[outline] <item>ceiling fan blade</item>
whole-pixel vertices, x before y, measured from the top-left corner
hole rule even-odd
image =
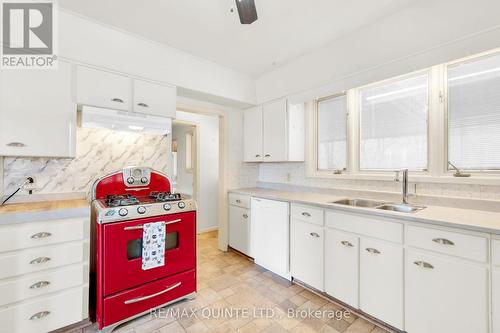
[[[257,20],[258,18],[254,0],[235,0],[240,20],[241,24],[250,24]]]

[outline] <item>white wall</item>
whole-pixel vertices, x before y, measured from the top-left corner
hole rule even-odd
[[[219,189],[218,185],[219,179],[219,118],[214,116],[210,116],[192,113],[177,111],[177,119],[198,124],[197,143],[197,147],[198,159],[197,157],[199,175],[198,192],[197,205],[198,203],[197,228],[198,232],[218,227],[218,200],[215,199],[218,197]]]
[[[189,171],[186,168],[186,133],[194,131],[194,126],[189,126],[177,124],[174,123],[172,129],[172,141],[176,139],[177,145],[177,178],[175,179],[176,185],[176,192],[192,195],[193,193],[193,170]]]
[[[494,48],[500,47],[500,0],[419,0],[413,5],[391,16],[332,42],[322,48],[305,55],[257,79],[257,97],[259,104],[288,94],[301,101],[313,97],[322,96],[416,70]]]
[[[227,101],[237,105],[246,105],[255,103],[255,81],[248,76],[225,67],[162,44],[154,42],[74,14],[65,10],[59,10],[58,41],[58,54],[63,57],[75,61],[96,66],[102,67],[140,77],[172,84],[180,87],[179,91],[189,93],[193,96],[198,95],[214,98],[221,102]]]

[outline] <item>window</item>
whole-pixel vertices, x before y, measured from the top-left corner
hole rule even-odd
[[[500,170],[500,55],[480,58],[469,62],[452,65],[448,67],[448,160],[460,169],[479,170]]]
[[[391,170],[403,168],[422,171],[427,169],[428,133],[428,127],[427,123],[429,106],[428,88],[429,74],[424,74],[387,83],[383,83],[364,88],[360,90],[360,170]]]
[[[347,154],[347,99],[345,94],[320,100],[318,103],[318,121],[317,125],[318,131],[318,141],[317,166],[318,170],[343,170],[346,168]]]

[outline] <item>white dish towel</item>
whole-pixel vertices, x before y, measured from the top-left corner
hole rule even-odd
[[[142,270],[146,270],[151,269],[157,267],[164,266],[165,262],[165,239],[166,231],[165,222],[155,222],[153,223],[145,223],[143,226],[142,256]]]

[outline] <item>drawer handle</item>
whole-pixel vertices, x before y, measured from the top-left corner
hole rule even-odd
[[[148,104],[144,103],[140,102],[142,103],[139,103],[136,105],[147,108],[150,106]]]
[[[366,248],[366,251],[372,254],[379,254],[382,253],[378,250],[374,248]]]
[[[48,316],[50,313],[50,311],[43,311],[39,312],[33,315],[28,319],[30,320],[36,320],[41,319]]]
[[[39,232],[34,234],[30,237],[33,239],[40,239],[50,237],[52,234],[49,232]]]
[[[248,214],[244,213],[246,214],[241,215],[243,216],[243,218],[247,219],[248,218]]]
[[[319,234],[315,232],[311,232],[310,235],[313,237],[318,238],[321,236]]]
[[[47,257],[39,257],[35,259],[34,258],[31,262],[30,260],[30,264],[40,264],[45,263],[51,260],[51,258]]]
[[[45,287],[51,284],[50,283],[49,281],[40,281],[36,283],[35,283],[29,287],[31,288],[29,289],[37,289]]]
[[[111,101],[119,103],[124,103],[124,100],[120,98],[114,98],[112,99],[111,100]]]
[[[261,155],[260,154],[256,154],[255,157],[261,157]]]
[[[19,142],[11,142],[7,144],[7,146],[12,147],[20,148],[22,147],[26,147],[27,145],[23,143]]]
[[[422,261],[415,261],[414,264],[422,268],[428,269],[432,269],[435,267],[429,263]]]
[[[302,212],[302,215],[305,217],[311,217],[311,214],[307,212]]]
[[[145,296],[140,297],[124,301],[124,304],[131,304],[143,301],[161,295],[174,289],[180,286],[181,286],[182,282],[179,282],[169,287],[164,290],[151,295]]]
[[[124,230],[127,231],[132,230],[136,230],[143,229],[143,225],[135,225],[137,226],[132,226],[124,227]],[[182,219],[176,219],[171,221],[165,222],[165,225],[168,225],[176,223],[181,222]]]
[[[349,247],[353,247],[353,244],[351,242],[347,241],[341,241],[340,243],[345,246]]]
[[[455,245],[454,242],[451,241],[447,239],[443,238],[434,238],[432,241],[438,244],[443,245],[447,245],[451,246]]]
[[[241,203],[241,200],[240,199],[236,199],[235,202],[237,203]]]
[[[265,157],[271,157],[271,155],[269,154],[265,154]]]

